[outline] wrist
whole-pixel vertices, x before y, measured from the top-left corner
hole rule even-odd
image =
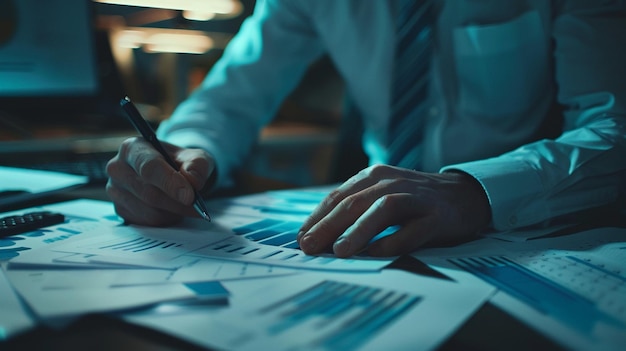
[[[443,173],[453,176],[459,186],[457,200],[460,206],[463,221],[467,226],[471,231],[478,232],[488,227],[491,221],[491,208],[488,196],[481,184],[478,180],[469,174],[458,170],[450,170]]]

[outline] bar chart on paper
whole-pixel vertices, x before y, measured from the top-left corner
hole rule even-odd
[[[226,240],[214,243],[192,253],[217,258],[242,260],[257,263],[273,262],[278,266],[324,270],[362,271],[366,270],[375,271],[382,268],[392,261],[388,259],[377,259],[364,257],[339,259],[331,255],[321,256],[315,256],[305,255],[300,249],[296,239],[297,233],[302,224],[301,222],[266,218],[242,226],[231,228],[235,235]],[[373,240],[394,232],[398,229],[394,226],[388,228],[377,235]]]
[[[514,258],[499,256],[454,258],[450,262],[480,277],[539,311],[548,315],[584,335],[591,336],[596,325],[600,323],[611,325],[621,329],[626,329],[626,277],[623,271],[624,264],[597,260],[590,256],[570,254],[562,255],[541,254]]]
[[[199,260],[209,258],[268,265],[277,267],[335,271],[377,271],[390,263],[391,259],[341,259],[329,256],[309,256],[298,249],[257,242],[252,238],[226,232],[212,232],[208,236],[207,231],[175,228],[150,228],[130,226],[100,228],[88,237],[70,241],[63,245],[53,248],[51,252],[83,255],[90,263],[121,265],[175,270],[192,265]],[[260,231],[271,231],[276,236],[289,229],[294,223],[278,221],[275,226],[260,229],[251,233],[251,235],[260,235]]]
[[[84,233],[100,227],[113,226],[121,224],[121,219],[116,216],[110,204],[103,202],[92,200],[77,200],[57,205],[49,205],[45,207],[29,209],[10,213],[20,214],[26,211],[46,211],[59,212],[65,214],[65,221],[60,224],[46,227],[7,237],[0,238],[0,262],[16,258],[23,254],[35,249],[44,247],[71,239]],[[76,208],[82,208],[85,212],[90,213],[90,217],[74,214]]]
[[[246,338],[238,338],[229,345],[242,350],[274,349],[279,350],[357,350],[396,321],[420,302],[422,298],[420,296],[352,283],[324,280],[305,289],[250,313],[242,323],[247,324],[253,334]]]

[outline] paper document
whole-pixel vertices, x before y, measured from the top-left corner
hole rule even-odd
[[[14,292],[9,282],[5,277],[2,269],[0,266],[0,304],[2,311],[0,314],[0,342],[1,342],[18,333],[24,332],[34,326],[35,322]]]
[[[209,233],[197,230],[182,230],[178,228],[163,228],[132,226],[118,226],[94,229],[82,237],[74,239],[53,247],[51,249],[58,252],[88,254],[93,256],[87,259],[92,262],[103,263],[115,263],[120,265],[169,269],[176,269],[191,264],[196,258],[185,255],[199,249],[214,241],[221,241],[228,237],[228,233]]]
[[[35,249],[59,243],[79,235],[87,231],[108,226],[115,226],[121,224],[122,220],[115,214],[112,204],[108,202],[92,200],[75,200],[71,201],[2,213],[5,216],[43,210],[59,212],[65,215],[65,222],[57,225],[39,229],[25,233],[4,238],[0,238],[0,262],[19,257],[21,255]]]
[[[421,251],[419,257],[428,262],[429,258],[444,259],[458,267],[471,273],[493,285],[501,291],[493,301],[497,305],[526,322],[540,332],[545,334],[571,349],[621,349],[626,343],[626,228],[601,228],[566,236],[534,240],[523,243],[498,243],[490,249],[484,249],[491,244],[483,245],[483,249],[474,251],[463,246],[446,250],[438,249]],[[477,247],[478,243],[471,243],[470,247]]]
[[[301,221],[305,219],[317,206],[334,187],[320,187],[290,190],[271,191],[219,200],[207,203],[213,212],[222,213],[238,213],[236,215],[259,218],[270,218]]]
[[[188,266],[175,270],[124,268],[119,265],[117,269],[96,267],[92,269],[72,269],[66,268],[58,269],[54,266],[37,269],[10,269],[6,271],[6,275],[15,286],[19,286],[23,289],[33,290],[74,289],[88,289],[146,285],[159,285],[163,284],[217,281],[254,278],[295,274],[295,270],[287,269],[265,265],[258,265],[209,259],[201,259]]]
[[[298,249],[283,246],[279,247],[273,245],[260,243],[237,234],[230,230],[224,231],[186,227],[159,228],[132,226],[105,226],[101,228],[95,228],[79,237],[72,238],[56,245],[27,253],[12,261],[10,265],[34,264],[43,261],[62,261],[69,257],[78,257],[86,264],[110,265],[165,269],[174,270],[188,266],[201,259],[210,258],[269,265],[277,267],[322,270],[359,271],[376,271],[390,263],[391,259],[356,258],[348,259],[340,259],[330,256],[308,256]],[[293,222],[285,222],[284,226],[293,226]],[[217,218],[214,224],[207,225],[220,226]]]
[[[57,172],[0,166],[0,191],[17,190],[23,190],[31,193],[46,192],[56,190],[87,183],[89,177]]]
[[[17,279],[11,282],[39,318],[47,319],[71,317],[88,313],[109,312],[126,309],[144,307],[167,301],[198,301],[222,299],[227,297],[228,293],[219,282],[206,282],[154,285],[126,286],[109,288],[95,287],[79,289],[33,289],[31,285]]]
[[[467,273],[457,270],[444,270],[453,280],[435,279],[393,270],[385,270],[377,273],[352,273],[320,272],[260,281],[248,281],[225,283],[231,294],[231,308],[207,313],[190,310],[186,313],[166,314],[126,314],[126,320],[167,332],[197,344],[211,348],[234,350],[382,350],[415,350],[417,344],[423,350],[434,349],[450,336],[495,291],[492,287]]]
[[[51,192],[88,183],[88,177],[69,174],[64,173],[0,166],[0,195],[4,194],[0,199],[0,208],[18,202],[30,199]]]

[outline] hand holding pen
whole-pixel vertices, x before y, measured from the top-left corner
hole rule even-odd
[[[135,128],[150,145],[162,155],[165,160],[174,170],[179,171],[179,167],[172,159],[163,147],[161,143],[157,138],[153,130],[129,99],[125,98],[120,101],[120,104]],[[107,192],[115,203],[118,211],[120,207],[124,207],[121,203],[124,197],[129,197],[123,195],[122,191],[128,189],[117,189],[115,178],[116,173],[121,173],[121,171],[116,171],[115,159],[110,162],[107,169],[111,178],[107,187]],[[205,220],[210,221],[211,219],[201,195],[194,189],[195,197],[193,203],[194,208]],[[119,201],[115,201],[119,198]]]

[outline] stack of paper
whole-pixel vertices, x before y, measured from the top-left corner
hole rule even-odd
[[[266,279],[254,282],[248,281],[226,282],[226,286],[233,294],[229,308],[215,311],[189,310],[183,313],[154,310],[150,313],[141,312],[124,314],[126,320],[169,333],[204,347],[231,350],[379,350],[383,349],[396,350],[434,349],[454,333],[495,291],[492,287],[461,271],[439,267],[450,279],[432,278],[394,270],[385,270],[375,273],[311,272],[287,277]]]
[[[199,258],[178,269],[140,269],[132,264],[115,264],[90,262],[91,255],[54,251],[54,248],[61,248],[75,240],[80,240],[99,236],[100,231],[125,229],[110,203],[90,200],[79,200],[27,210],[49,210],[63,213],[67,219],[64,223],[32,232],[0,239],[0,256],[12,259],[2,263],[3,273],[0,280],[3,311],[7,311],[0,320],[0,336],[7,337],[32,326],[34,320],[46,320],[79,316],[86,313],[115,311],[152,305],[166,301],[222,302],[229,294],[220,284],[220,280],[235,279],[294,273],[289,270],[243,263],[219,261]],[[17,292],[35,315],[30,314],[12,291]]]
[[[306,191],[287,201],[284,194],[268,193],[243,199],[232,199],[222,202],[221,210],[212,209],[213,223],[191,219],[173,228],[153,228],[123,225],[109,203],[83,200],[47,206],[42,209],[65,213],[66,223],[9,239],[24,249],[2,266],[13,288],[34,314],[20,313],[32,320],[52,320],[96,312],[117,312],[122,318],[158,328],[201,344],[234,349],[252,349],[254,345],[269,345],[278,337],[286,346],[313,346],[320,337],[327,342],[345,344],[360,339],[355,345],[379,345],[395,340],[391,345],[402,348],[419,339],[420,345],[436,345],[444,340],[494,292],[494,288],[467,272],[441,267],[451,279],[441,279],[384,269],[393,260],[365,258],[339,259],[329,256],[306,256],[294,245],[296,228],[304,217],[303,213],[268,215],[267,206],[283,206],[285,201],[302,203],[297,208],[311,207],[321,196],[320,192]],[[358,322],[368,329],[367,338],[355,330],[348,339],[336,341],[329,335],[340,335],[346,330],[342,323],[328,325],[322,330],[310,325],[332,311],[346,323],[361,315]],[[292,319],[282,320],[283,313],[269,307],[279,303],[298,311],[303,323],[292,328],[271,327],[290,324]],[[300,296],[323,293],[317,301],[317,310],[308,312]],[[237,344],[228,335],[252,335],[248,342]],[[432,315],[443,306],[448,306],[442,318],[433,323]],[[382,315],[372,320],[365,314],[378,309]],[[228,305],[216,310],[214,304],[229,299]],[[348,300],[342,296],[344,291],[358,299]],[[406,333],[402,326],[411,324],[412,333]],[[331,284],[337,292],[327,291],[325,284]],[[258,316],[259,308],[269,312]]]
[[[566,236],[521,242],[506,242],[487,239],[454,248],[422,250],[419,257],[428,262],[443,260],[477,276],[500,290],[491,301],[498,306],[530,325],[540,333],[545,334],[570,349],[584,349],[621,350],[626,343],[626,228],[599,228]]]

